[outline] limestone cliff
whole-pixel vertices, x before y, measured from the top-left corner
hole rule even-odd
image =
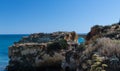
[[[65,54],[67,50],[69,50],[68,46],[70,45],[70,41],[71,42],[77,43],[78,36],[77,35],[75,32],[56,32],[48,34],[40,33],[32,34],[27,37],[25,37],[11,46],[9,48],[9,57],[10,59],[8,67],[8,71],[36,71],[42,68],[47,67],[57,67],[61,66],[61,61],[65,59]],[[68,43],[69,41],[69,45]]]
[[[115,24],[106,26],[102,26],[96,25],[92,27],[90,32],[88,33],[86,37],[87,43],[91,42],[95,40],[97,39],[95,38],[106,37],[113,39],[118,39],[116,40],[120,39],[120,24],[118,23]]]
[[[97,25],[91,28],[91,31],[87,34],[86,41],[87,44],[86,45],[84,44],[79,45],[75,50],[68,51],[65,55],[66,55],[65,58],[62,63],[62,68],[66,71],[120,71],[120,24],[118,23],[116,24],[115,24],[107,26],[101,26]]]

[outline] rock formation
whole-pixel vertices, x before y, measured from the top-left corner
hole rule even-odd
[[[74,32],[53,32],[55,33],[46,34],[42,33],[38,33],[30,35],[27,37],[25,37],[11,46],[9,48],[9,57],[10,59],[8,67],[7,66],[8,71],[38,71],[42,69],[43,70],[42,68],[47,69],[45,68],[59,67],[61,66],[61,62],[65,59],[65,55],[66,51],[70,49],[71,48],[68,48],[70,44],[70,41],[72,45],[74,41],[75,44],[77,44],[77,34]],[[69,45],[68,43],[69,41]]]
[[[88,43],[94,40],[96,40],[96,38],[105,37],[112,38],[110,39],[115,39],[119,40],[120,38],[120,24],[119,23],[115,24],[106,26],[102,26],[96,25],[90,29],[92,30],[87,34],[86,38],[87,42]]]
[[[66,71],[120,71],[120,51],[119,53],[120,49],[120,25],[118,24],[112,24],[114,25],[105,26],[101,26],[97,25],[91,28],[91,31],[87,34],[86,39],[86,44],[82,44],[78,46],[76,46],[78,47],[74,49],[76,50],[73,50],[66,52],[66,54],[65,58],[62,63],[62,68]]]
[[[91,30],[87,35],[85,38],[86,38],[86,42],[82,44],[78,45],[77,41],[78,39],[78,35],[74,32],[62,32],[46,33],[47,34],[41,33],[33,34],[27,37],[25,37],[19,41],[15,43],[10,47],[9,48],[9,57],[10,59],[8,67],[8,71],[49,71],[46,69],[51,68],[60,71],[61,67],[64,71],[120,71],[120,24],[118,23],[116,24],[115,24],[107,26],[101,26],[97,25],[91,28]]]
[[[81,69],[83,70],[98,71],[120,71],[120,52],[119,54],[120,48],[120,24],[119,23],[115,24],[106,26],[101,26],[97,25],[91,28],[91,31],[87,34],[86,39],[87,48],[82,52],[80,59],[83,62],[79,63],[81,64]],[[93,56],[96,55],[95,57]],[[85,68],[83,67],[86,66]],[[106,68],[103,67],[105,66]]]

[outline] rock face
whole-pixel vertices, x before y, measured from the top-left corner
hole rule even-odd
[[[78,36],[76,33],[77,32],[72,31],[74,32],[60,32],[46,33],[41,33],[31,34],[30,36],[26,37],[25,37],[18,42],[19,43],[32,43],[30,42],[39,43],[44,43],[49,42],[58,41],[60,39],[64,39],[68,41],[73,41],[77,42]]]
[[[88,44],[82,44],[78,45],[77,41],[78,39],[78,35],[74,32],[56,32],[48,34],[41,33],[33,34],[27,37],[25,37],[19,41],[15,43],[10,47],[9,48],[9,57],[10,59],[8,67],[8,71],[49,71],[48,68],[52,68],[56,70],[57,69],[59,69],[58,71],[60,71],[60,69],[58,68],[61,68],[66,71],[120,71],[120,24],[118,23],[116,24],[115,24],[107,26],[101,26],[97,25],[91,28],[91,31],[87,34],[86,39],[86,43]]]
[[[120,22],[112,25],[106,26],[101,26],[97,25],[91,28],[91,31],[87,34],[86,39],[87,48],[83,51],[82,52],[80,59],[83,62],[79,63],[81,64],[81,68],[84,70],[97,71],[120,71],[120,52],[119,54],[120,48]]]
[[[76,33],[74,32],[56,32],[48,34],[41,33],[33,34],[27,37],[25,37],[11,46],[10,48],[9,46],[9,57],[10,59],[9,64],[7,69],[9,70],[7,71],[38,71],[43,68],[46,67],[59,67],[61,66],[61,62],[65,59],[65,54],[68,49],[69,51],[70,42],[73,42],[77,44],[77,41],[78,37]],[[68,43],[69,41],[69,45]]]
[[[86,38],[87,42],[88,43],[94,40],[96,40],[96,38],[105,37],[112,38],[110,39],[115,39],[119,40],[120,38],[120,24],[119,23],[115,24],[106,26],[101,26],[97,25],[91,28],[91,31],[87,34]]]
[[[82,44],[78,46],[73,50],[66,52],[65,58],[62,63],[62,68],[66,71],[120,71],[120,51],[119,53],[120,49],[120,24],[112,24],[114,25],[106,26],[101,26],[97,25],[93,27],[92,27],[91,31],[87,34],[86,41],[87,44]]]

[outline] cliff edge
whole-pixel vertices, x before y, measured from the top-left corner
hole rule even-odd
[[[65,55],[66,51],[70,50],[72,50],[68,47],[75,44],[76,46],[77,44],[78,35],[74,32],[55,32],[53,33],[40,33],[32,34],[27,37],[23,37],[20,41],[16,42],[11,46],[9,48],[9,59],[10,57],[8,68],[7,66],[8,71],[38,71],[42,69],[42,70],[51,67],[49,68],[55,67],[53,68],[57,67],[60,68],[61,66],[62,60],[66,59],[65,58]]]
[[[98,39],[96,38],[104,37],[112,39],[120,40],[120,23],[118,23],[114,24],[105,26],[96,25],[92,27],[90,32],[87,34],[86,39],[87,43],[92,42],[92,41]]]

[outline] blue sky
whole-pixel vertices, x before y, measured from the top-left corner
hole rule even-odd
[[[50,33],[48,32],[63,31],[75,31],[78,33],[85,33],[89,32],[91,26],[98,24],[101,25],[107,25],[118,22],[120,18],[120,0],[0,0],[0,34],[27,34],[41,32]]]

